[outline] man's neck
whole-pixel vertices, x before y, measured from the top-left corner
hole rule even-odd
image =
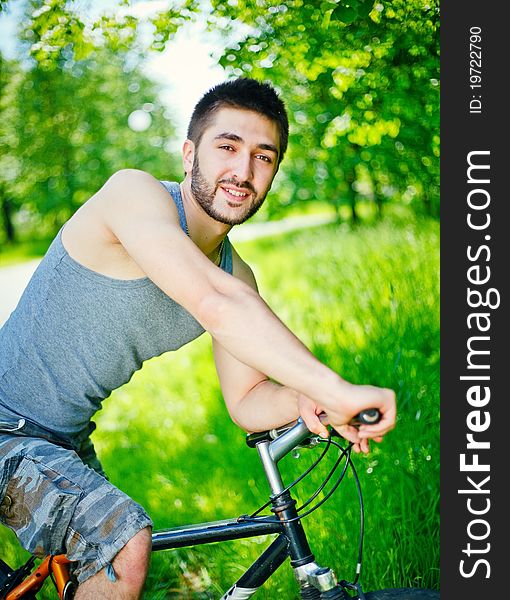
[[[195,199],[191,190],[190,182],[187,177],[180,185],[182,199],[185,212],[189,236],[197,246],[201,249],[203,253],[211,258],[215,258],[220,247],[224,239],[233,226],[228,225],[215,220],[206,213]]]

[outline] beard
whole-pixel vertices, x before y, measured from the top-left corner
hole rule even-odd
[[[214,186],[209,184],[204,177],[200,169],[198,159],[196,156],[193,163],[191,179],[191,190],[194,197],[206,214],[217,221],[231,226],[240,224],[246,221],[256,213],[262,205],[267,194],[259,197],[251,183],[247,182],[239,182],[234,179],[222,179],[216,182]],[[216,193],[220,184],[230,184],[250,191],[254,193],[254,197],[250,204],[245,207],[241,214],[235,217],[230,217],[224,214],[214,206],[214,201]]]

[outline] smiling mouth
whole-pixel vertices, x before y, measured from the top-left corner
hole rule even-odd
[[[221,186],[221,188],[226,195],[233,204],[237,205],[241,204],[245,199],[249,197],[250,193],[247,191],[242,191],[234,189]]]

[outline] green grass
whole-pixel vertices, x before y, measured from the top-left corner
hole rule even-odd
[[[439,228],[437,222],[422,220],[408,222],[392,218],[372,227],[327,226],[237,245],[240,255],[252,265],[262,294],[276,312],[320,358],[350,381],[391,387],[397,391],[399,414],[397,428],[366,457],[354,457],[365,500],[366,525],[362,581],[364,589],[407,586],[439,587]],[[146,507],[158,528],[231,517],[253,510],[265,501],[268,491],[256,453],[244,444],[244,434],[230,421],[222,401],[207,335],[177,352],[149,361],[130,383],[114,393],[96,419],[99,427],[93,438],[105,468],[113,482]],[[239,541],[154,554],[145,597],[151,600],[219,597],[270,541]],[[353,482],[350,476],[326,505],[303,521],[318,563],[333,566],[340,578],[354,578],[358,530],[358,506]],[[264,588],[262,598],[296,598],[292,570],[285,564]],[[286,482],[302,471],[316,455],[314,451],[302,451],[299,460],[289,457],[283,461]],[[2,555],[9,563],[20,559],[12,537],[0,531]],[[313,491],[327,471],[320,468],[297,493],[303,500]]]
[[[0,267],[8,266],[21,263],[33,259],[42,257],[45,253],[48,247],[51,242],[51,238],[45,238],[37,239],[30,241],[24,241],[14,244],[0,243]]]

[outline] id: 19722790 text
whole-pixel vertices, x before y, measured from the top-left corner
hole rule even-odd
[[[471,95],[469,103],[469,114],[481,114],[482,110],[482,35],[482,31],[480,27],[476,26],[472,26],[469,30],[469,86],[471,90]]]

